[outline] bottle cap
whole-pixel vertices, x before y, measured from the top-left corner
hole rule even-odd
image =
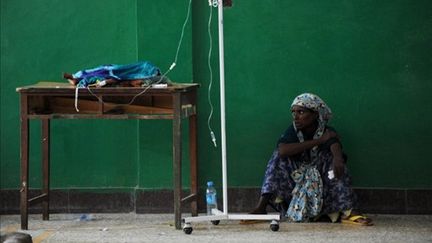
[[[213,181],[208,181],[207,184],[208,187],[213,186],[213,184],[214,186]]]

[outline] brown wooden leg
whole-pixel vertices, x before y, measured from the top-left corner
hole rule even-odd
[[[21,170],[21,178],[20,201],[21,225],[22,230],[28,230],[28,186],[29,164],[29,120],[27,116],[27,95],[21,95],[20,106],[21,107],[20,114],[20,124],[21,140],[20,144],[21,150],[20,148]]]
[[[193,115],[189,117],[189,140],[190,156],[190,178],[191,182],[190,189],[190,194],[195,196],[194,200],[192,200],[191,205],[191,210],[192,216],[197,216],[198,214],[197,202],[198,198],[197,171],[197,115]]]
[[[49,183],[50,179],[50,119],[42,119],[42,142],[41,140],[42,146],[42,172],[43,182],[42,193],[46,195],[42,202],[43,210],[43,220],[49,220],[49,195],[50,187]]]
[[[173,190],[174,192],[174,203],[175,225],[176,229],[181,229],[181,190],[182,186],[181,179],[182,181],[181,170],[182,151],[181,134],[181,97],[180,93],[175,93],[173,97],[173,108],[174,112],[173,123],[173,174],[174,186]]]

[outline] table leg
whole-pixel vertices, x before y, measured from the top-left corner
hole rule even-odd
[[[42,147],[42,175],[43,179],[42,192],[45,196],[46,195],[42,202],[43,210],[43,220],[49,220],[49,195],[50,187],[49,183],[50,179],[50,119],[42,119],[42,141],[41,139]]]
[[[191,195],[195,195],[195,199],[191,202],[191,210],[192,216],[197,216],[198,214],[197,202],[198,198],[197,172],[197,115],[193,115],[189,117],[189,132],[190,164],[190,176],[191,184],[190,193]]]
[[[174,195],[174,205],[175,225],[176,229],[181,229],[181,190],[182,186],[181,179],[182,181],[181,170],[182,151],[181,134],[181,97],[180,93],[175,93],[173,96],[173,106],[174,110],[173,125],[173,169],[174,189],[173,187]]]
[[[21,178],[20,201],[21,225],[22,230],[28,230],[28,191],[29,159],[29,120],[27,116],[27,95],[21,95],[20,104],[20,130],[21,136],[20,147]]]

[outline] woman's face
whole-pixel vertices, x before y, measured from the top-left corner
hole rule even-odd
[[[316,124],[316,120],[318,119],[318,114],[315,112],[309,109],[300,106],[294,105],[291,110],[294,122],[297,129],[301,130],[307,128]]]

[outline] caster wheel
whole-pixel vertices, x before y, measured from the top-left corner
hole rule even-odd
[[[190,234],[191,234],[193,230],[192,226],[188,223],[186,223],[183,228],[184,233],[189,235]]]
[[[220,220],[213,220],[210,222],[214,225],[218,225],[220,222]]]
[[[275,232],[276,231],[280,230],[279,229],[279,223],[277,221],[273,220],[270,225],[270,229]]]
[[[189,235],[190,234],[191,234],[193,230],[192,227],[185,227],[187,228],[183,228],[184,233]]]

